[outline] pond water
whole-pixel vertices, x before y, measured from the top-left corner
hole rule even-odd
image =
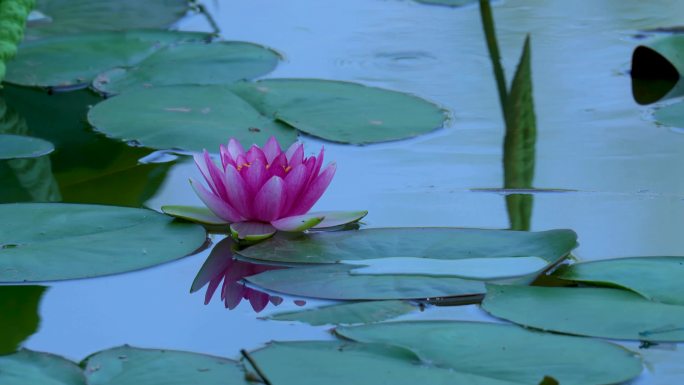
[[[504,229],[509,227],[503,183],[502,149],[504,126],[477,5],[454,8],[424,5],[408,0],[350,0],[339,2],[305,0],[254,0],[206,3],[224,39],[250,41],[272,47],[286,58],[268,77],[300,77],[345,80],[414,94],[434,102],[451,112],[447,127],[413,139],[365,146],[333,144],[308,136],[300,136],[310,154],[325,145],[327,159],[338,162],[336,178],[315,208],[322,210],[368,210],[365,227],[408,226],[447,226]],[[679,255],[684,248],[684,168],[684,134],[656,124],[650,117],[653,107],[639,106],[632,97],[628,63],[638,41],[634,36],[641,29],[684,24],[684,3],[674,0],[648,1],[509,1],[492,3],[501,53],[508,78],[512,77],[526,33],[532,36],[532,68],[537,124],[536,159],[531,230],[566,228],[577,231],[580,246],[572,253],[582,261],[631,256]],[[77,361],[95,351],[122,344],[185,350],[237,358],[240,349],[254,349],[271,340],[331,339],[326,327],[313,327],[301,323],[265,321],[258,318],[275,312],[318,306],[326,301],[286,297],[278,306],[270,304],[257,315],[247,300],[229,311],[217,297],[205,306],[204,289],[190,295],[190,284],[210,252],[206,250],[196,255],[146,270],[99,278],[49,283],[40,305],[41,328],[24,343],[28,349],[51,352]],[[87,132],[86,124],[78,117],[92,101],[88,91],[51,95],[51,102],[62,100],[60,111],[51,114],[65,121],[52,121],[41,117],[51,105],[37,92],[8,87],[3,91],[7,104],[26,118],[30,129],[51,139],[50,126],[66,125],[82,139],[64,140],[52,160],[58,179],[78,181],[81,161],[112,177],[61,192],[65,201],[141,205],[156,209],[168,204],[201,204],[186,181],[198,175],[195,165],[183,158],[169,164],[145,164],[116,176],[119,170],[147,153],[141,149],[128,149],[112,140]],[[669,384],[684,374],[682,345],[662,345],[640,351],[651,366],[634,384]],[[458,307],[432,307],[400,317],[406,319],[495,320],[474,305]],[[196,14],[179,22],[179,29],[211,31],[206,19]],[[119,165],[95,165],[115,153]],[[91,187],[96,194],[79,191]]]

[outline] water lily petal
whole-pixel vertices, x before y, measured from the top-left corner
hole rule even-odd
[[[231,310],[237,307],[241,301],[247,289],[243,282],[237,282],[233,281],[226,284],[225,281],[223,295],[224,293],[224,303],[225,307]]]
[[[321,149],[318,156],[314,158],[315,162],[312,169],[308,183],[309,184],[313,183],[314,179],[319,176],[322,166],[324,159],[324,147],[321,147]]]
[[[284,215],[289,216],[292,208],[300,198],[304,188],[309,179],[309,173],[310,171],[305,164],[300,164],[292,169],[286,176],[284,180],[285,182],[285,190],[286,202],[281,213]]]
[[[235,161],[239,155],[243,155],[244,157],[245,152],[243,147],[239,141],[233,138],[232,137],[229,141],[228,146],[228,153],[231,158]]]
[[[287,172],[286,170],[287,166],[287,161],[285,153],[282,153],[276,157],[270,164],[268,169],[270,176],[277,176],[283,178],[286,176]]]
[[[267,163],[267,159],[262,149],[255,145],[253,145],[246,154],[246,158],[248,163],[252,163],[256,161],[258,159],[262,161],[265,165]]]
[[[270,237],[277,231],[271,224],[260,222],[239,222],[237,223],[233,223],[230,227],[233,238],[250,242],[256,242]]]
[[[259,313],[268,305],[269,295],[263,292],[249,288],[247,288],[247,296],[252,307],[255,312]]]
[[[204,154],[195,153],[197,154],[193,154],[193,158],[196,165],[200,171],[210,189],[214,194],[218,195],[218,191],[215,184],[213,179],[210,174],[205,160]],[[206,153],[206,150],[203,151]]]
[[[210,210],[220,218],[230,222],[235,222],[244,220],[244,218],[239,211],[234,208],[227,202],[223,200],[205,188],[204,186],[191,178],[190,182],[194,190],[199,197]]]
[[[226,190],[229,203],[245,218],[250,218],[251,210],[251,206],[249,202],[249,192],[246,184],[239,172],[233,167],[229,165],[225,170],[225,176]]]
[[[282,153],[280,145],[275,136],[271,136],[267,141],[263,149],[266,159],[266,163],[269,164],[279,155]]]
[[[207,170],[215,188],[214,193],[218,195],[221,199],[226,200],[227,198],[226,189],[222,175],[222,173],[211,158],[208,152],[205,150],[203,154],[204,160]]]
[[[205,294],[205,298],[204,303],[206,306],[210,301],[219,285],[220,284],[223,277],[224,276],[220,275],[219,276],[213,279],[209,282],[209,285]]]
[[[304,214],[282,218],[271,222],[271,223],[277,230],[289,232],[301,232],[313,227],[321,223],[324,219],[324,217],[319,215]]]
[[[285,184],[282,178],[277,176],[273,176],[266,182],[255,196],[253,204],[253,213],[255,218],[261,221],[270,222],[278,218],[282,210],[286,200],[285,189]]]
[[[291,211],[292,215],[296,215],[303,214],[310,210],[326,190],[330,183],[336,171],[336,164],[333,162],[328,165],[321,173],[321,174],[314,179],[304,192],[300,200],[295,203],[293,208]]]
[[[319,216],[324,217],[323,221],[313,227],[315,229],[321,229],[345,225],[351,223],[359,221],[368,214],[368,211],[364,210],[362,211],[331,211],[311,212],[306,215]]]
[[[244,167],[240,173],[247,186],[249,190],[252,195],[256,194],[261,188],[268,178],[269,174],[266,168],[265,160],[257,159],[248,167]]]
[[[222,165],[224,169],[228,164],[235,166],[235,160],[230,156],[229,151],[226,145],[222,144],[221,144],[219,148],[220,148],[220,152],[219,150]]]
[[[278,296],[270,296],[269,301],[271,303],[275,306],[279,306],[283,301],[283,298]]]

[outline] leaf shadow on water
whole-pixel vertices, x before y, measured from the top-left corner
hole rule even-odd
[[[22,183],[28,186],[22,196],[17,192],[4,196],[12,191],[3,189],[0,199],[5,202],[28,201],[55,201],[110,204],[126,206],[139,207],[158,190],[173,163],[160,163],[140,164],[139,159],[150,154],[150,150],[131,146],[108,138],[91,130],[86,121],[86,114],[90,106],[100,101],[100,97],[88,90],[49,94],[42,90],[19,87],[5,84],[0,94],[15,116],[11,120],[17,122],[15,132],[45,139],[53,143],[56,149],[49,157],[21,160],[22,177],[30,181]],[[0,181],[11,181],[12,177],[0,163]]]

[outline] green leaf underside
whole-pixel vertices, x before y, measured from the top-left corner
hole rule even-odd
[[[15,352],[22,342],[38,330],[40,319],[38,312],[38,307],[42,296],[46,288],[42,286],[25,285],[7,286],[0,286],[0,331],[0,355]]]
[[[43,139],[19,135],[0,134],[0,160],[16,159],[21,158],[35,158],[49,154],[54,151],[54,146],[49,142]]]
[[[637,294],[626,290],[605,288],[567,288],[489,285],[482,305],[484,309],[493,315],[527,327],[563,333],[617,339],[625,339],[649,341],[684,341],[684,306],[668,305],[649,301]]]
[[[0,204],[0,217],[11,219],[0,223],[0,282],[29,282],[82,278],[132,271],[174,260],[190,254],[206,241],[206,232],[200,225],[175,222],[168,216],[149,210],[109,206],[70,204],[34,204]]]
[[[97,130],[109,136],[125,141],[135,141],[146,147],[158,149],[181,149],[198,152],[203,150],[218,151],[218,144],[232,137],[249,147],[252,143],[263,146],[269,137],[275,136],[284,148],[296,141],[296,131],[263,116],[245,101],[229,91],[225,86],[212,85],[210,86],[179,86],[161,87],[135,90],[107,100],[94,106],[88,114],[88,120]]]
[[[141,61],[166,45],[186,41],[205,41],[209,35],[203,33],[164,31],[126,31],[124,32],[96,32],[84,34],[52,37],[35,41],[28,41],[21,45],[17,56],[8,66],[5,81],[16,85],[39,87],[76,87],[88,85],[101,72],[118,66],[131,66]]]
[[[480,281],[468,280],[452,277],[436,277],[408,275],[378,276],[349,275],[349,271],[356,266],[338,264],[334,265],[312,266],[279,270],[272,270],[245,278],[250,282],[266,289],[296,296],[342,300],[420,299],[428,298],[454,296],[473,296],[482,295],[485,291],[484,283]]]
[[[271,72],[278,65],[279,57],[277,53],[265,47],[251,43],[234,41],[224,41],[207,44],[184,44],[166,47],[158,51],[134,67],[113,69],[98,75],[93,83],[94,89],[107,94],[116,94],[137,88],[172,85],[201,85],[226,84],[238,81],[251,79]]]
[[[241,255],[253,259],[294,263],[337,263],[342,260],[347,262],[392,257],[447,259],[518,257],[540,257],[551,263],[555,263],[572,250],[576,245],[576,234],[570,230],[554,230],[542,232],[521,232],[497,230],[416,227],[418,228],[380,228],[330,233],[315,233],[293,238],[276,238],[240,251]]]
[[[273,384],[288,385],[353,384],[360,385],[393,384],[397,385],[432,384],[506,385],[521,385],[523,384],[492,379],[430,366],[422,365],[413,353],[400,348],[377,344],[361,344],[350,342],[328,341],[303,341],[299,342],[274,342],[262,349],[252,352],[251,356]]]
[[[190,3],[186,0],[149,0],[142,2],[138,0],[97,1],[87,0],[38,0],[35,8],[49,18],[47,22],[39,22],[27,29],[27,37],[32,38],[99,31],[114,31],[128,29],[166,29],[187,13]]]
[[[244,372],[237,362],[228,359],[200,354],[180,351],[148,349],[143,349],[127,346],[123,346],[96,353],[85,359],[83,364],[89,385],[131,385],[184,384],[220,385],[249,384],[244,378]]]
[[[351,223],[357,222],[367,215],[369,211],[328,211],[312,212],[308,214],[317,216],[321,216],[324,218],[322,222],[312,228],[317,229],[321,228],[321,229],[339,226]]]
[[[230,224],[230,229],[233,237],[239,240],[244,240],[252,242],[260,241],[275,235],[276,229],[268,223],[256,222],[239,222]]]
[[[281,231],[292,232],[301,232],[313,227],[319,224],[323,221],[324,217],[313,213],[299,215],[283,218],[272,222],[272,225],[277,229]]]
[[[206,225],[228,225],[228,222],[218,217],[206,207],[202,207],[178,205],[167,205],[161,207],[162,212],[171,216]]]
[[[4,385],[25,385],[30,384],[69,385],[86,385],[86,380],[80,368],[74,363],[61,357],[52,354],[35,352],[27,350],[21,350],[13,354],[0,356],[0,383]]]
[[[619,346],[599,340],[537,332],[512,325],[461,321],[416,321],[410,322],[394,322],[354,327],[338,327],[335,331],[338,335],[358,342],[386,344],[397,346],[413,351],[424,362],[461,372],[527,384],[537,384],[546,376],[552,376],[565,385],[596,385],[621,383],[638,375],[642,371],[641,361],[637,355]]]
[[[348,324],[371,323],[378,322],[397,317],[415,311],[416,307],[405,301],[393,300],[387,301],[372,301],[348,303],[339,304],[301,311],[278,313],[268,317],[269,320],[286,321],[297,321],[309,324],[315,326],[329,324]]]
[[[335,142],[357,144],[371,143],[403,139],[426,133],[442,127],[446,119],[444,111],[434,104],[413,95],[366,86],[354,83],[314,79],[270,79],[251,83],[240,83],[232,86],[233,90],[264,114],[286,123],[308,134]]]
[[[544,269],[549,264],[546,260],[536,257],[512,257],[490,258],[468,258],[452,260],[445,260],[426,258],[417,258],[403,257],[391,258],[366,259],[359,263],[364,265],[349,271],[353,275],[398,275],[402,274],[436,276],[451,276],[469,279],[488,280],[506,278],[531,274]],[[341,261],[350,264],[359,261]]]
[[[615,286],[631,290],[650,300],[663,303],[684,306],[684,257],[631,257],[573,264],[562,268],[555,272],[554,276],[562,279],[599,285]]]

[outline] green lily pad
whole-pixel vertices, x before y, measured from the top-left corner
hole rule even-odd
[[[481,281],[464,279],[452,277],[436,277],[412,275],[386,275],[380,276],[352,275],[348,272],[357,266],[334,264],[336,265],[313,266],[268,271],[245,278],[250,282],[266,289],[297,296],[341,300],[364,300],[419,299],[439,297],[459,296],[470,297],[481,296],[485,291],[485,284]]]
[[[142,349],[129,346],[122,346],[96,353],[86,358],[82,364],[84,366],[89,385],[142,385],[175,384],[220,385],[249,384],[245,379],[245,374],[237,362],[224,358],[180,351],[148,349]]]
[[[358,261],[361,266],[363,260],[393,257],[400,258],[459,259],[483,258],[532,257],[542,258],[550,263],[555,263],[570,252],[577,244],[575,232],[568,230],[555,230],[540,232],[525,232],[498,230],[416,227],[418,228],[378,228],[353,231],[308,234],[297,237],[286,237],[274,238],[239,252],[247,258],[277,262],[298,263],[333,263]]]
[[[616,345],[598,340],[530,331],[513,325],[473,322],[431,321],[427,322],[395,322],[354,327],[337,327],[336,334],[358,342],[387,344],[401,347],[413,351],[425,362],[461,373],[468,373],[503,380],[528,384],[537,384],[546,376],[551,376],[564,385],[597,385],[621,383],[639,375],[642,370],[641,361],[636,354]]]
[[[2,332],[0,335],[0,355],[15,352],[20,344],[24,340],[37,331],[39,325],[40,319],[38,312],[38,307],[42,296],[46,288],[44,286],[22,285],[17,286],[0,286],[0,329]]]
[[[0,282],[19,282],[57,280],[91,277],[137,270],[180,258],[193,252],[206,241],[205,229],[195,224],[173,222],[172,218],[150,210],[109,206],[66,204],[52,203],[48,204],[33,203],[29,204],[0,204],[0,218],[5,219],[0,224]]]
[[[199,85],[226,84],[242,80],[249,80],[271,72],[278,65],[279,57],[277,53],[263,46],[251,43],[234,41],[226,41],[207,44],[183,44],[163,48],[135,66],[128,68],[118,68],[107,71],[97,76],[93,83],[95,89],[106,94],[116,94],[136,88],[147,88],[155,86],[178,85]]]
[[[446,119],[445,112],[436,105],[413,95],[366,86],[354,83],[312,79],[270,79],[251,83],[241,83],[233,86],[233,90],[264,114],[306,133],[334,142],[358,144],[372,143],[409,138],[441,128]]]
[[[128,31],[124,32],[102,32],[53,37],[27,42],[21,45],[18,54],[8,65],[5,82],[24,86],[70,88],[87,86],[101,72],[114,67],[135,65],[166,45],[184,41],[197,41],[206,40],[209,35],[202,33],[163,31]]]
[[[214,85],[212,86],[173,86],[134,90],[104,101],[98,104],[89,111],[88,120],[98,130],[109,136],[125,141],[135,141],[143,146],[158,149],[179,149],[200,152],[204,149],[217,152],[219,143],[226,143],[229,138],[234,137],[246,145],[253,143],[263,146],[269,137],[275,136],[284,148],[295,142],[297,135],[296,131],[263,116],[251,106],[224,86]]]
[[[574,288],[488,285],[487,294],[482,304],[483,308],[494,316],[529,327],[563,333],[617,339],[627,339],[647,341],[684,341],[684,306],[664,304],[650,301],[635,293],[626,290],[603,288]]]
[[[684,128],[684,103],[680,102],[679,103],[671,104],[657,109],[654,113],[654,117],[657,122],[664,125],[672,127],[680,128]]]
[[[143,2],[135,0],[100,1],[84,0],[38,0],[34,7],[47,17],[46,22],[39,22],[27,29],[27,37],[32,38],[43,37],[66,34],[72,34],[99,31],[112,31],[130,29],[151,29],[155,28],[166,29],[186,14],[189,9],[189,0],[151,0]]]
[[[432,384],[504,385],[521,385],[523,384],[492,379],[430,366],[420,363],[415,355],[409,351],[396,347],[377,344],[362,344],[350,342],[328,341],[300,341],[296,342],[274,342],[262,349],[252,352],[251,356],[271,383],[281,385],[316,385],[332,383],[338,384],[373,385],[381,384],[412,385],[417,383]]]
[[[364,210],[360,211],[329,211],[309,212],[310,215],[322,216],[325,219],[312,228],[316,229],[324,229],[336,227],[358,222],[368,214],[368,210]]]
[[[0,356],[0,384],[7,385],[46,384],[55,385],[86,385],[86,379],[78,365],[64,358],[54,355],[46,353],[35,352],[27,350],[21,350],[13,354]]]
[[[297,321],[306,323],[315,326],[329,324],[343,324],[372,323],[382,321],[400,316],[416,310],[415,306],[405,301],[395,300],[387,301],[371,301],[347,303],[339,304],[301,311],[278,313],[270,316],[268,319],[282,321]]]
[[[16,159],[21,158],[34,158],[46,155],[54,151],[54,146],[49,142],[43,139],[26,136],[18,135],[0,134],[0,160]]]
[[[684,306],[684,257],[633,257],[578,263],[564,267],[555,272],[554,276],[563,279],[600,285],[615,286],[633,291],[652,301]]]

